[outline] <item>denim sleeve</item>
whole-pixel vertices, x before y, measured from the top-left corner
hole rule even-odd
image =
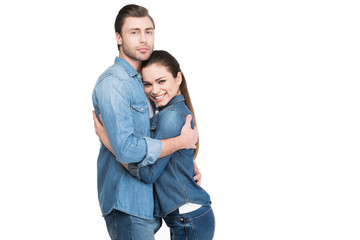
[[[175,111],[168,111],[161,115],[155,131],[155,139],[163,139],[172,138],[180,135],[181,129],[185,122],[185,118],[181,117],[180,114]],[[136,177],[140,180],[146,183],[154,183],[164,170],[170,160],[174,154],[169,155],[159,159],[153,164],[142,167],[140,165],[132,164],[129,166],[131,174]]]
[[[133,163],[142,161],[146,164],[153,163],[160,156],[161,148],[161,141],[148,138],[149,137],[138,137],[134,135],[134,121],[130,101],[128,82],[124,81],[119,81],[116,77],[108,76],[96,86],[95,90],[97,101],[97,114],[101,113],[102,120],[108,135],[110,143],[116,156],[117,161],[124,163]]]

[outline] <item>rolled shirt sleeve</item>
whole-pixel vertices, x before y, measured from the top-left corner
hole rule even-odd
[[[141,167],[151,164],[155,163],[155,162],[159,157],[160,156],[162,147],[161,142],[160,140],[149,138],[151,137],[147,137],[143,138],[145,139],[147,146],[147,154],[142,162],[140,162],[138,166]]]

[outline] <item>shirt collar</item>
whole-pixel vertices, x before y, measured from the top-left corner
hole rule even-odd
[[[177,95],[173,97],[168,103],[168,104],[162,107],[159,107],[158,110],[160,111],[165,108],[167,107],[175,104],[182,101],[185,101],[185,99],[183,95]]]
[[[133,66],[124,59],[120,57],[116,57],[115,60],[115,62],[116,64],[120,64],[125,70],[129,75],[129,76],[133,77],[138,75],[138,78],[139,76],[141,81],[141,75],[135,70]]]

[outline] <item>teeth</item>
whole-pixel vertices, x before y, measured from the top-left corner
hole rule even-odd
[[[153,97],[157,100],[158,100],[164,97],[164,95],[157,97]]]

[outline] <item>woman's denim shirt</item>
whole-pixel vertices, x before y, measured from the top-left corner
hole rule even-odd
[[[130,164],[131,174],[146,183],[154,183],[154,198],[155,206],[154,215],[163,217],[177,209],[184,204],[189,202],[204,205],[210,204],[210,196],[194,181],[193,176],[195,175],[193,162],[194,154],[194,150],[190,149],[182,149],[170,155],[159,159],[153,164],[138,168],[135,164]],[[165,139],[178,136],[185,122],[186,116],[192,113],[185,104],[183,95],[177,95],[151,119],[151,123],[150,127],[151,133],[151,137],[155,139]],[[192,120],[192,128],[194,124]]]

